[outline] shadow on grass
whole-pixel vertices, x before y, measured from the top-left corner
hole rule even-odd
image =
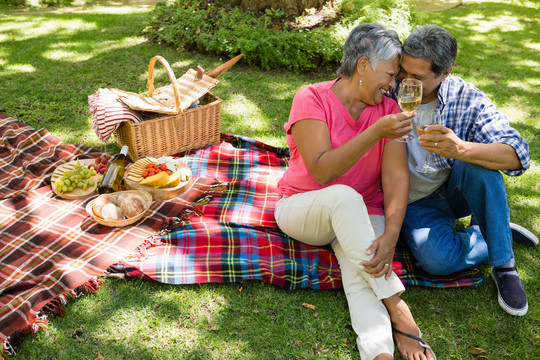
[[[538,66],[538,51],[535,46],[538,41],[538,19],[536,15],[538,10],[516,2],[508,3],[484,2],[475,4],[471,3],[442,13],[435,17],[430,16],[424,18],[423,22],[436,24],[449,30],[458,40],[458,55],[456,73],[475,84],[497,104],[501,106],[516,98],[522,101],[521,105],[528,111],[532,117],[537,117],[539,112],[539,103],[538,90],[536,84],[540,78],[540,70]],[[530,123],[537,126],[536,122]]]
[[[37,335],[38,344],[33,344],[33,337],[24,342],[17,358],[48,359],[88,358],[91,353],[97,358],[98,352],[106,359],[342,359],[358,358],[355,336],[351,328],[345,298],[342,291],[322,291],[308,290],[288,291],[256,281],[249,281],[236,284],[207,284],[174,286],[131,279],[126,281],[109,279],[98,294],[86,296],[68,304],[68,319],[55,318],[50,329]],[[472,346],[483,348],[485,356],[491,359],[518,358],[534,358],[538,353],[530,326],[534,326],[534,316],[519,318],[509,316],[500,309],[496,300],[496,288],[489,280],[484,287],[464,289],[410,288],[403,296],[413,312],[426,338],[442,358],[476,359],[474,355],[468,353]],[[304,303],[315,305],[315,311],[304,307]],[[37,356],[33,349],[37,345],[42,356]],[[525,287],[534,285],[525,280]]]
[[[141,93],[146,91],[148,62],[152,56],[160,54],[169,61],[177,77],[181,76],[188,68],[195,68],[200,63],[207,71],[227,60],[219,57],[186,52],[146,42],[139,34],[146,15],[142,14],[50,14],[31,17],[12,17],[0,19],[0,37],[3,47],[0,71],[0,90],[3,95],[0,101],[0,109],[24,122],[37,128],[44,127],[65,142],[72,143],[82,138],[90,145],[99,146],[91,127],[91,115],[88,110],[87,97],[101,87],[114,88]],[[286,120],[293,95],[304,82],[311,82],[312,76],[292,76],[276,72],[265,72],[247,67],[240,63],[219,78],[221,83],[212,91],[224,100],[222,107],[223,132],[231,132],[256,138],[264,138],[270,134],[275,138],[285,135],[282,126]],[[158,63],[155,78],[156,87],[168,85],[169,81],[164,69]],[[242,113],[238,108],[247,105],[252,107],[251,114]],[[242,121],[237,118],[248,117]]]
[[[102,288],[98,294],[86,296],[68,305],[68,317],[82,320],[78,322],[59,318],[54,320],[52,330],[38,333],[41,354],[46,354],[46,358],[86,358],[90,354],[102,354],[105,359],[346,359],[356,357],[356,346],[354,334],[351,329],[344,295],[342,291],[320,291],[308,290],[288,291],[256,281],[249,281],[236,284],[208,284],[175,286],[130,279],[126,281],[109,279],[106,291]],[[21,345],[19,357],[33,356],[31,337]],[[303,302],[316,306],[315,311],[304,307]]]

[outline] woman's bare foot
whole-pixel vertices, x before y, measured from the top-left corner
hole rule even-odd
[[[397,295],[382,300],[387,309],[390,317],[393,328],[398,330],[401,332],[415,336],[419,336],[419,330],[407,304]],[[434,360],[436,359],[432,349],[427,349],[421,346],[418,340],[413,339],[394,331],[394,337],[399,351],[405,359]]]

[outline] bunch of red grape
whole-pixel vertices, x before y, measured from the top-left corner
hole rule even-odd
[[[95,159],[95,164],[92,164],[88,165],[88,169],[94,168],[97,174],[104,174],[106,170],[109,163],[109,159],[104,155],[103,156]]]

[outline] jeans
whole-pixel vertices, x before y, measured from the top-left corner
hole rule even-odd
[[[440,188],[433,193],[408,205],[402,229],[402,234],[419,266],[429,273],[436,275],[445,275],[487,262],[492,266],[500,266],[513,259],[512,238],[509,223],[509,213],[503,176],[499,171],[491,170],[466,162],[456,161],[448,179]],[[473,215],[478,225],[470,226],[462,230],[454,231],[455,219]]]

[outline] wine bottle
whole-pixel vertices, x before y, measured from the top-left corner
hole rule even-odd
[[[98,194],[102,194],[116,192],[119,188],[122,181],[125,169],[125,161],[128,150],[128,146],[124,145],[121,149],[120,153],[112,160],[109,164],[102,180],[97,189]]]

